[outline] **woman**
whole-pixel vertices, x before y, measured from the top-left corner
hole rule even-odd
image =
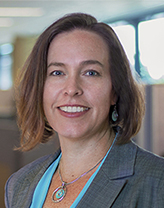
[[[6,185],[6,193],[5,197],[6,207],[28,207],[32,208],[41,207],[91,207],[96,208],[117,207],[153,207],[164,207],[164,176],[163,172],[164,160],[143,150],[130,140],[139,131],[144,113],[144,94],[132,76],[127,57],[117,37],[111,28],[103,23],[98,23],[96,19],[89,15],[79,13],[65,16],[54,23],[40,35],[23,69],[17,93],[17,105],[19,120],[19,125],[22,131],[21,149],[25,151],[32,149],[39,143],[47,141],[54,132],[58,133],[60,144],[60,150],[54,155],[45,156],[24,167],[10,177]]]

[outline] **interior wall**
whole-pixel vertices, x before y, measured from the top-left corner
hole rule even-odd
[[[145,86],[146,98],[146,111],[145,116],[141,129],[139,133],[136,137],[135,139],[138,144],[142,147],[158,155],[163,156],[164,156],[164,118],[164,84],[162,85],[149,85]]]
[[[17,75],[19,71],[22,67],[31,51],[34,44],[36,40],[36,37],[16,37],[15,40],[14,44],[13,59],[13,68],[12,72],[13,76],[13,86],[10,90],[6,90],[4,91],[0,90],[0,117],[10,117],[15,115],[15,111],[14,92],[14,87],[16,80]]]
[[[5,91],[0,90],[0,116],[3,117],[10,117],[15,115],[15,107],[14,96],[14,92],[13,87],[12,89]]]
[[[164,85],[154,85],[152,89],[153,98],[152,101],[152,124],[153,129],[152,134],[153,136],[152,151],[157,154],[160,155],[164,156]]]
[[[5,207],[3,197],[4,199],[4,185],[7,179],[11,174],[30,161],[27,153],[25,157],[25,155],[17,151],[13,151],[14,146],[18,144],[18,141],[20,136],[19,131],[16,124],[16,120],[15,116],[16,112],[14,97],[14,86],[12,89],[4,91],[0,90],[0,206],[1,208]],[[13,60],[13,83],[15,84],[17,74],[20,69],[23,65],[29,54],[33,46],[36,39],[35,37],[17,37],[15,40],[14,45]],[[37,153],[33,153],[33,158],[37,158]],[[49,153],[49,149],[46,153],[46,151],[42,151],[43,154]]]
[[[15,38],[14,46],[13,59],[14,60],[13,65],[13,77],[14,83],[15,83],[17,75],[19,71],[23,66],[33,47],[33,46],[36,41],[36,37],[31,36],[33,37],[31,37],[19,36]]]
[[[0,207],[4,208],[4,199],[3,201],[4,195],[4,186],[8,177],[15,171],[19,169],[21,166],[21,153],[13,151],[14,145],[15,147],[18,143],[19,136],[19,132],[17,127],[15,119],[11,118],[9,119],[5,118],[1,118],[0,121]]]

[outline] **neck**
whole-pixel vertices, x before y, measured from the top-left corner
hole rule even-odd
[[[100,161],[106,154],[112,144],[115,135],[113,131],[106,131],[103,135],[96,138],[87,138],[79,139],[77,140],[59,137],[61,146],[62,153],[62,157],[60,162],[60,166],[63,178],[66,181],[70,181],[74,178],[76,178],[83,173],[89,170],[90,169]]]

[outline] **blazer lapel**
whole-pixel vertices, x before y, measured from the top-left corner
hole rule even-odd
[[[92,208],[108,208],[112,206],[112,205],[123,188],[128,180],[128,177],[134,174],[134,166],[137,148],[136,147],[131,141],[130,143],[122,145],[114,145],[104,163],[101,168],[99,172],[93,181],[91,185],[79,203],[77,207],[80,208],[85,208],[83,207]]]

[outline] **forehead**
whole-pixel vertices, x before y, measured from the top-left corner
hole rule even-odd
[[[95,56],[96,52],[99,56],[107,56],[108,58],[108,48],[106,43],[100,35],[99,35],[95,32],[85,30],[75,29],[75,30],[58,34],[52,41],[49,48],[49,52],[48,54],[50,57],[53,53],[53,55],[58,55],[60,52],[65,53],[73,51],[79,53],[83,53],[90,54],[91,56],[92,52]]]
[[[64,38],[70,36],[70,39],[73,35],[73,37],[77,37],[79,39],[86,39],[86,38],[94,40],[95,39],[97,39],[98,41],[98,39],[105,43],[105,42],[102,36],[101,36],[97,33],[93,31],[85,29],[80,29],[76,28],[78,29],[74,29],[70,31],[62,32],[55,36],[53,40],[52,41],[52,42],[56,40]]]

